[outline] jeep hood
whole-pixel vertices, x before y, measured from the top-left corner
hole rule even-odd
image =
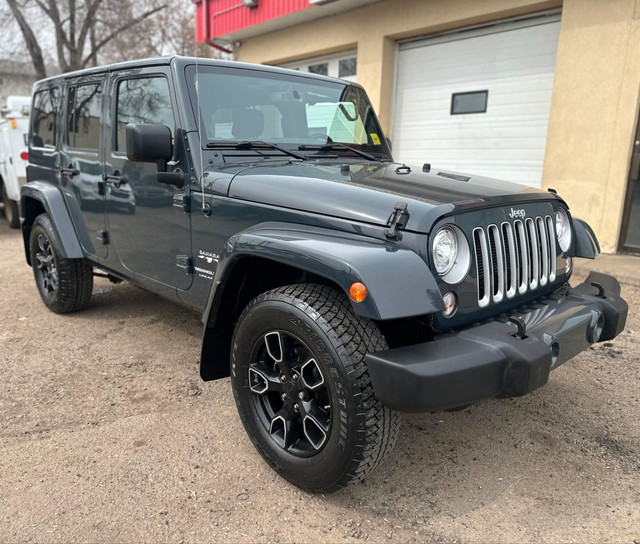
[[[341,163],[334,160],[325,162],[276,163],[256,165],[240,170],[233,176],[228,191],[228,197],[288,208],[383,226],[388,223],[396,202],[407,202],[409,219],[405,229],[416,232],[428,233],[436,220],[443,215],[465,209],[492,206],[504,206],[534,200],[558,198],[553,194],[523,185],[477,176],[466,175],[436,169],[426,173],[414,166],[409,170],[403,165],[388,163],[357,162]]]

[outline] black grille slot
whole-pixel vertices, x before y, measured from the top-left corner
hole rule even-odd
[[[502,225],[502,239],[504,246],[505,253],[506,275],[506,283],[509,288],[512,284],[512,274],[513,272],[511,268],[511,250],[509,241],[510,239],[508,230],[509,226],[506,223]]]
[[[485,298],[485,275],[483,258],[482,253],[482,249],[480,240],[481,232],[480,230],[476,229],[473,234],[474,238],[474,242],[476,257],[476,261],[478,277],[478,299],[481,300]]]
[[[524,227],[521,221],[516,221],[515,226],[515,232],[518,260],[518,285],[521,292],[526,286],[528,279],[528,264],[526,252],[526,239],[524,235]]]
[[[497,252],[497,248],[494,234],[491,229],[489,232],[489,240],[491,256],[492,266],[492,275],[493,279],[492,284],[493,296],[497,293],[499,288],[498,279],[498,269]]]

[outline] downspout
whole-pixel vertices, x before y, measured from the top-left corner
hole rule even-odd
[[[204,27],[205,43],[214,48],[220,51],[228,54],[232,56],[232,59],[234,59],[234,54],[233,50],[228,49],[216,43],[215,40],[211,40],[209,30],[209,2],[212,0],[203,0],[204,2],[203,9]]]

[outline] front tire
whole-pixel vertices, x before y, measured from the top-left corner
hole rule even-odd
[[[93,268],[83,259],[69,259],[64,256],[60,239],[47,214],[41,214],[35,220],[31,229],[30,242],[30,257],[36,283],[41,297],[46,306],[55,313],[67,313],[76,311],[86,308],[90,302],[93,286]]]
[[[322,492],[332,492],[362,479],[390,453],[396,440],[400,424],[400,414],[384,406],[376,399],[364,359],[365,353],[386,349],[386,341],[374,323],[355,314],[344,294],[330,287],[319,285],[303,284],[278,288],[258,296],[243,311],[234,333],[231,358],[231,379],[236,404],[243,424],[256,449],[273,469],[300,488]]]
[[[2,200],[4,204],[4,210],[5,218],[8,223],[10,228],[17,229],[20,225],[20,221],[18,203],[14,201],[9,198],[4,184],[3,183],[1,194]]]

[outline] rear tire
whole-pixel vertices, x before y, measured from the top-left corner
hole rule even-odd
[[[256,449],[274,470],[300,488],[321,492],[332,492],[361,480],[384,460],[394,446],[400,425],[400,414],[384,406],[376,399],[364,358],[365,353],[388,348],[385,339],[372,321],[356,316],[344,294],[328,286],[309,284],[301,284],[274,289],[255,298],[243,311],[234,333],[231,358],[231,380],[236,404],[243,424]]]
[[[91,298],[93,286],[93,267],[83,259],[69,259],[63,256],[62,244],[54,227],[46,214],[41,214],[35,220],[31,229],[30,242],[30,257],[36,283],[41,297],[46,306],[55,313],[67,313],[77,311],[87,307]]]
[[[17,229],[20,224],[19,208],[17,202],[10,199],[9,198],[5,187],[3,183],[1,194],[2,200],[4,204],[4,211],[5,217],[8,223],[10,228]]]

